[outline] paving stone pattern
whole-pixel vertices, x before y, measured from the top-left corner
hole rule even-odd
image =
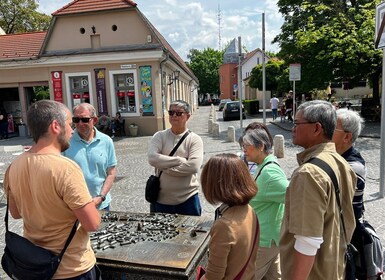
[[[149,213],[149,205],[144,198],[144,187],[148,176],[152,174],[153,168],[147,163],[147,149],[151,136],[141,136],[137,137],[115,137],[114,141],[118,162],[116,180],[112,189],[112,197],[111,210],[138,213]],[[366,210],[365,217],[375,228],[381,239],[385,245],[384,206],[383,208],[384,199],[379,198],[380,163],[380,123],[367,123],[361,137],[357,141],[356,146],[366,160],[368,172],[364,197]],[[227,142],[227,126],[234,126],[237,140],[241,134],[240,121],[223,122],[222,113],[215,108],[214,121],[219,123],[219,136],[214,137],[208,133],[208,125],[209,115],[212,110],[210,106],[199,108],[189,120],[188,127],[203,138],[204,146],[204,161],[216,154],[225,152],[236,153],[241,151],[237,142]],[[293,171],[298,166],[295,155],[303,149],[291,143],[291,130],[292,124],[288,122],[272,121],[271,113],[267,112],[265,116],[267,125],[273,135],[283,135],[285,140],[285,157],[278,160],[289,180]],[[5,169],[19,153],[32,144],[32,139],[28,137],[15,137],[4,141],[0,141],[0,179],[2,179]],[[208,204],[201,194],[201,200],[203,208],[203,214],[213,217],[215,206]],[[0,223],[3,223],[6,206],[6,201],[3,197],[3,190],[0,186]],[[243,123],[243,127],[254,121],[264,122],[262,112],[257,115],[248,117]],[[21,233],[22,228],[21,221],[10,219],[10,230]],[[0,252],[3,253],[5,227],[0,225]],[[0,279],[8,279],[0,268]]]

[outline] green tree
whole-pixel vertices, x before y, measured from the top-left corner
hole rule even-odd
[[[18,33],[47,30],[50,23],[51,17],[42,13],[37,12],[38,5],[35,0],[2,0],[0,3],[0,26],[7,34]]]
[[[191,49],[187,57],[190,61],[186,62],[199,80],[199,93],[214,93],[219,95],[220,91],[219,82],[219,67],[223,62],[223,51],[218,51],[211,48],[206,48],[202,51],[195,49]]]
[[[278,92],[283,93],[281,92],[286,92],[290,90],[290,85],[288,71],[287,67],[284,62],[285,61],[272,59],[267,62],[265,66],[266,80],[266,90],[270,90],[273,93]],[[262,77],[263,75],[263,68],[261,63],[253,68],[250,79],[249,83],[250,87],[255,88],[262,89],[263,85]]]
[[[373,85],[373,93],[375,97],[379,98],[379,89],[378,84],[381,67],[382,54],[380,50],[375,50],[373,45],[374,31],[375,6],[380,1],[374,0],[358,0],[352,1],[344,0],[338,1],[326,0],[320,1],[310,0],[306,1],[294,0],[279,0],[277,4],[284,17],[284,23],[281,29],[281,33],[272,41],[279,44],[281,48],[279,56],[289,63],[301,63],[301,80],[298,84],[298,91],[307,92],[313,89],[325,89],[329,81],[349,81],[350,86],[355,86],[358,81],[369,79]]]

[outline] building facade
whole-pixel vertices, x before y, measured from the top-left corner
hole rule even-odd
[[[39,86],[49,87],[50,99],[64,103],[70,108],[81,102],[88,102],[95,106],[99,115],[115,116],[116,112],[120,112],[127,126],[133,123],[139,126],[139,135],[150,135],[168,126],[167,117],[167,108],[172,100],[181,99],[191,103],[194,112],[198,105],[198,80],[185,63],[157,30],[140,11],[134,1],[124,0],[78,0],[70,3],[53,13],[51,23],[47,32],[6,35],[0,36],[0,101],[7,111],[13,115],[16,124],[25,120],[28,107],[32,102],[33,88]]]

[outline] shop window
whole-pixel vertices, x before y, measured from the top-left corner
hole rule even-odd
[[[125,73],[121,74],[114,75],[115,95],[117,107],[117,112],[126,113],[138,113],[137,102],[137,97],[135,91],[135,81],[133,73]]]
[[[69,78],[70,84],[70,88],[72,104],[73,106],[82,103],[87,102],[85,103],[90,103],[90,102],[89,81],[88,76],[74,76]]]

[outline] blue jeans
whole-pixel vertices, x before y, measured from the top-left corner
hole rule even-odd
[[[199,198],[198,193],[197,193],[186,201],[180,204],[176,205],[168,205],[162,204],[157,202],[150,205],[150,212],[154,213],[155,212],[174,214],[188,215],[195,216],[200,216],[201,214],[201,206]]]
[[[101,273],[98,267],[95,265],[92,269],[85,273],[81,275],[72,278],[62,279],[65,280],[101,280]]]
[[[279,115],[277,114],[278,110],[276,109],[272,109],[272,116],[274,121],[277,117]]]

